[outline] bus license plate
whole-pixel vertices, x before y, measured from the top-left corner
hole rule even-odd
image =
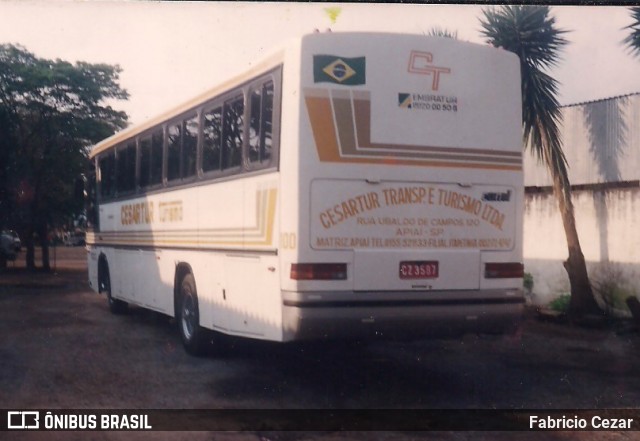
[[[439,265],[437,261],[405,261],[400,262],[399,273],[400,279],[428,279],[437,278],[439,274]]]

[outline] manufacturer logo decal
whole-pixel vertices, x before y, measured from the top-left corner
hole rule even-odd
[[[431,91],[438,91],[440,80],[441,75],[451,73],[451,69],[447,67],[436,66],[432,64],[433,62],[433,54],[429,52],[411,51],[408,68],[408,72],[411,73],[425,75],[430,75],[432,79],[431,86]]]
[[[366,83],[366,61],[365,57],[348,58],[331,55],[315,55],[313,59],[314,83],[326,82],[345,85],[362,85]]]
[[[509,190],[505,192],[493,192],[483,193],[482,198],[483,201],[498,202],[506,202],[511,200],[511,191]]]
[[[417,110],[428,110],[454,113],[458,111],[457,97],[453,96],[447,96],[431,94],[417,93],[398,93],[398,108]]]
[[[412,94],[408,93],[398,93],[398,103],[399,107],[411,109],[413,103]]]

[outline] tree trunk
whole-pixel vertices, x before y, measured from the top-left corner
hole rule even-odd
[[[39,230],[39,234],[41,242],[42,252],[42,269],[47,272],[51,271],[50,262],[49,249],[49,245],[48,230],[46,222],[40,226]]]
[[[587,314],[604,314],[596,301],[592,289],[588,276],[585,259],[582,251],[577,231],[570,189],[565,190],[561,179],[557,174],[552,172],[554,193],[557,198],[565,232],[569,254],[567,259],[563,264],[569,278],[571,290],[571,295],[569,307],[569,316],[572,318],[578,318]]]
[[[26,267],[29,271],[33,271],[36,269],[35,260],[35,253],[33,237],[33,232],[32,228],[27,228],[25,238],[25,245],[26,251],[25,256],[26,262],[25,260]]]

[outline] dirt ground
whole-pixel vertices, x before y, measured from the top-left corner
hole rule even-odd
[[[195,358],[186,355],[181,346],[171,319],[137,308],[122,316],[110,315],[104,298],[88,289],[84,248],[57,248],[55,273],[28,274],[20,261],[0,275],[0,408],[27,408],[254,409],[413,409],[565,409],[638,408],[640,404],[640,335],[620,325],[601,328],[585,328],[541,321],[529,315],[515,336],[469,336],[456,340],[432,340],[407,343],[383,342],[359,346],[289,345],[237,341],[228,356]],[[437,439],[446,441],[473,440],[638,440],[640,432],[251,432],[162,432],[144,433],[122,432],[78,432],[32,433],[0,432],[0,439],[150,439],[257,440],[266,441],[374,439],[385,440]]]

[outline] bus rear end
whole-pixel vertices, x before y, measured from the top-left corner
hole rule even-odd
[[[298,112],[297,131],[283,128],[283,138],[297,144],[297,152],[289,154],[283,141],[281,164],[283,199],[281,253],[284,339],[447,336],[471,332],[505,332],[517,323],[523,310],[522,222],[523,196],[520,83],[518,57],[500,50],[449,39],[406,35],[318,33],[304,38],[299,47],[299,78],[285,74],[285,89]]]

